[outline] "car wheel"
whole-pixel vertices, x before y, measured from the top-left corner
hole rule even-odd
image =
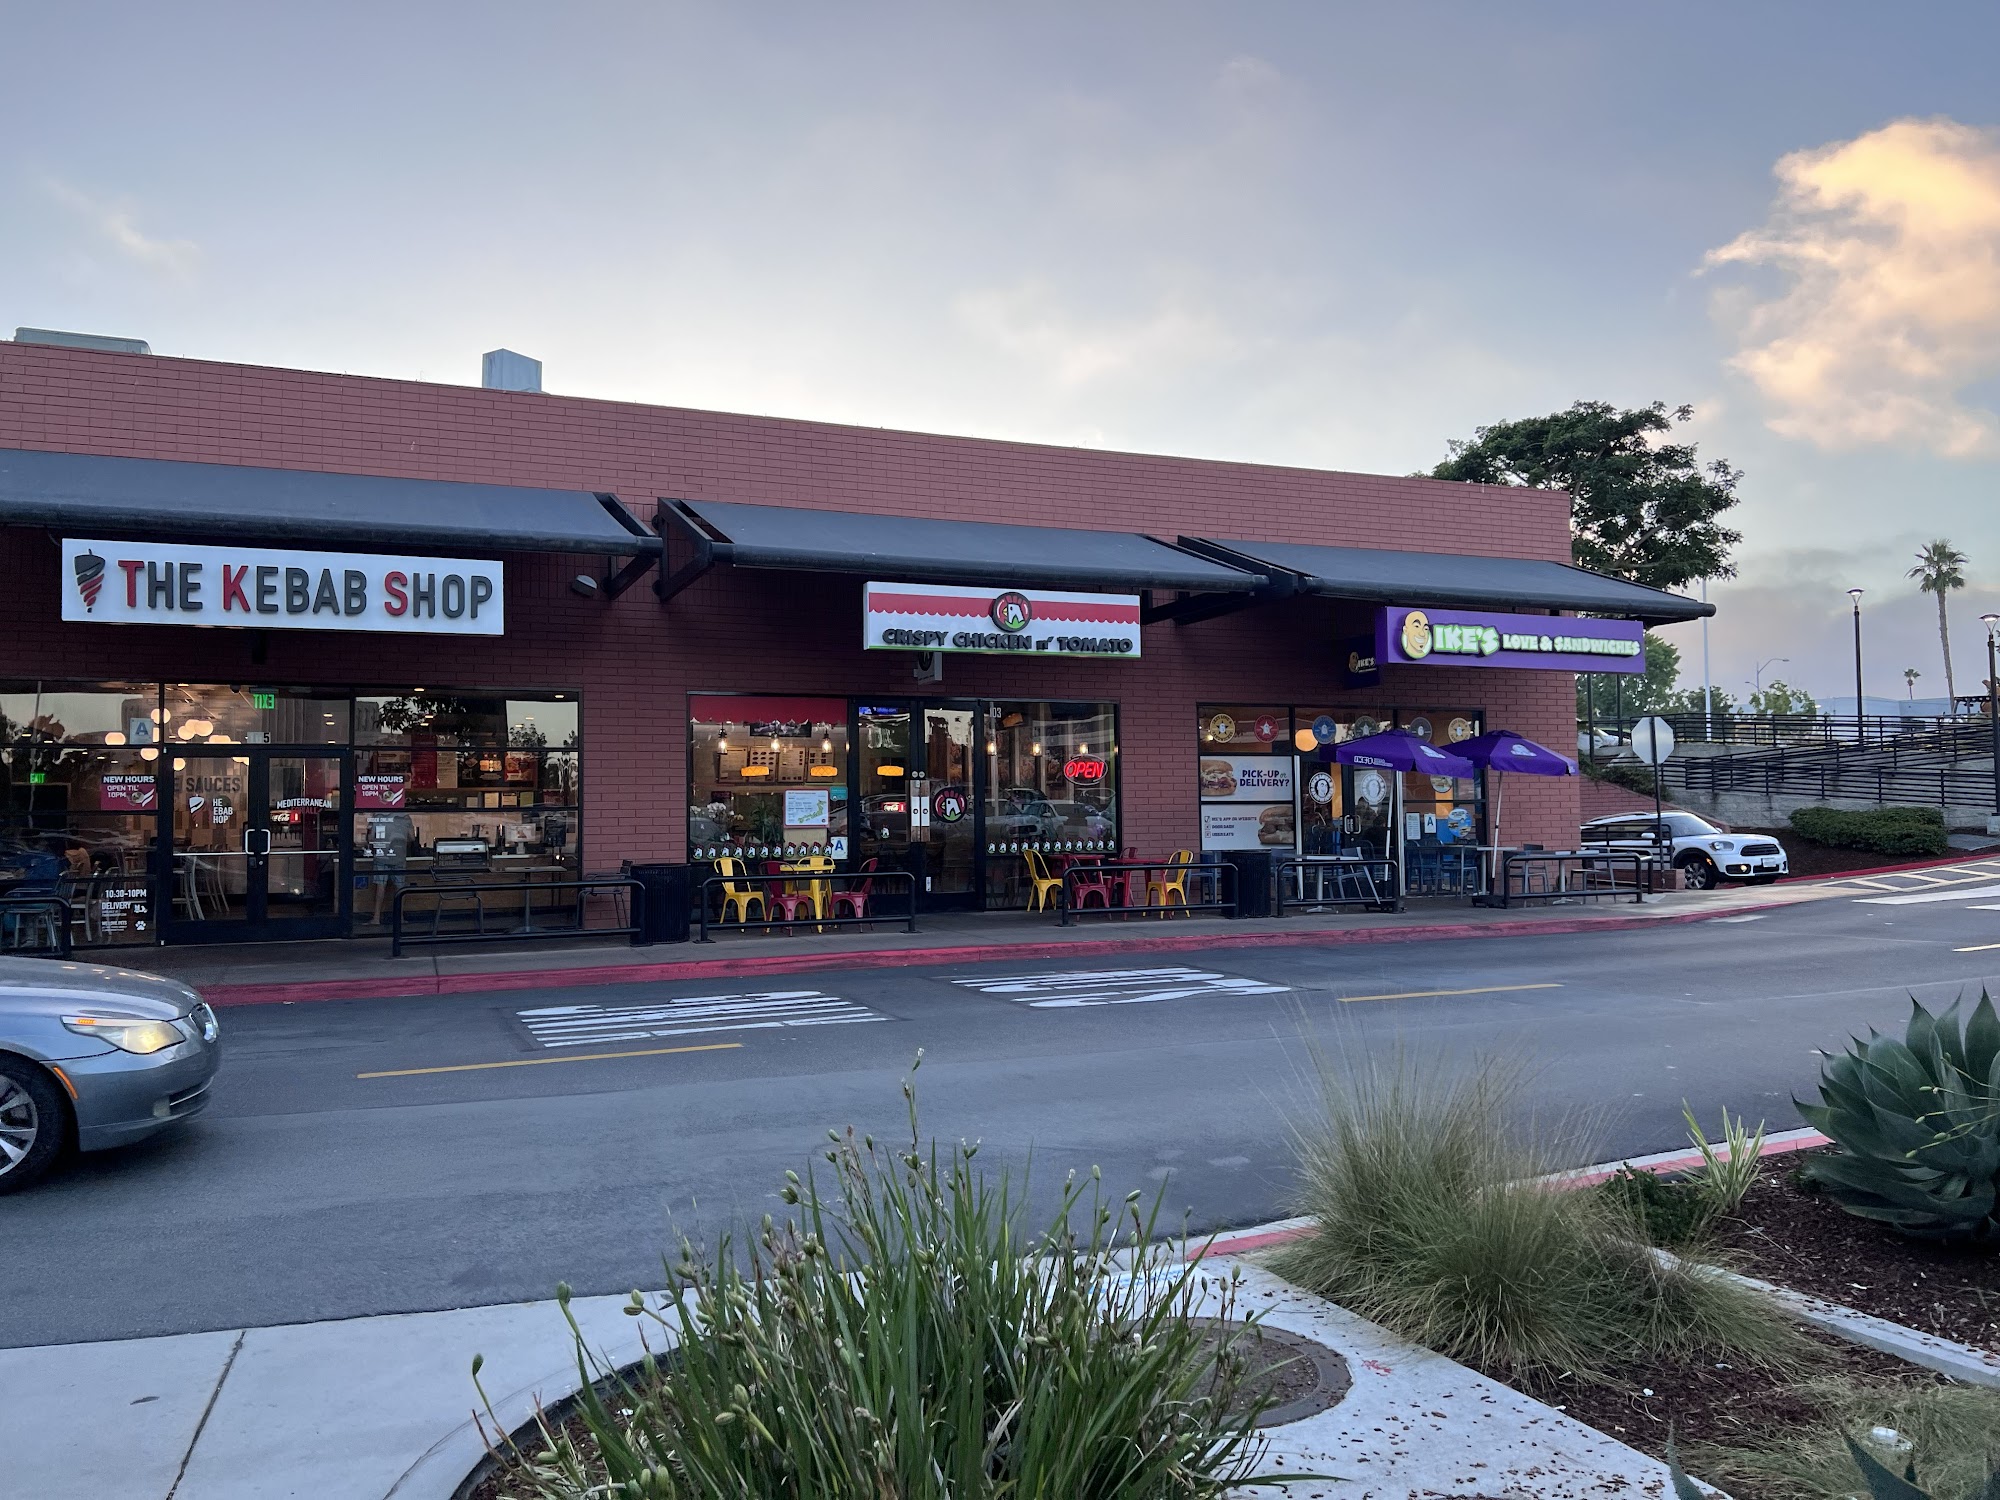
[[[60,1089],[41,1069],[16,1059],[0,1057],[0,1195],[26,1188],[45,1175],[61,1153],[68,1134],[68,1106]]]
[[[1683,872],[1685,888],[1700,890],[1714,889],[1720,882],[1719,873],[1714,865],[1705,858],[1697,856],[1686,861],[1680,866]]]

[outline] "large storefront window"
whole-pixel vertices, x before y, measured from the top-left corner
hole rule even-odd
[[[1445,747],[1481,733],[1481,714],[1466,708],[1399,708],[1391,706],[1239,705],[1214,704],[1197,707],[1197,778],[1205,851],[1261,849],[1278,855],[1331,856],[1359,849],[1374,854],[1402,854],[1416,888],[1444,879],[1456,865],[1435,855],[1476,845],[1480,824],[1480,781],[1403,773],[1399,789],[1390,772],[1340,766],[1333,757],[1336,745],[1393,727],[1404,728]]]
[[[453,880],[498,883],[571,878],[581,863],[578,697],[573,691],[505,696],[418,688],[387,695],[238,684],[0,682],[0,893],[63,895],[73,903],[76,943],[153,942],[165,928],[178,939],[227,938],[231,926],[343,931],[349,912],[363,928],[387,921],[389,892],[439,875],[438,844],[454,849]]]
[[[725,856],[762,859],[822,854],[844,859],[848,852],[848,705],[846,699],[763,697],[699,694],[691,696],[689,843],[692,859],[709,860]],[[873,778],[901,786],[908,776],[906,737],[901,750],[885,743],[876,748],[870,770]]]

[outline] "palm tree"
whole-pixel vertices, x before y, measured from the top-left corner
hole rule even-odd
[[[1913,701],[1915,681],[1919,679],[1922,674],[1917,668],[1906,668],[1904,674],[1908,688],[1908,695]]]
[[[1947,540],[1940,538],[1925,545],[1917,555],[1917,565],[1908,571],[1907,577],[1918,580],[1920,591],[1936,595],[1940,636],[1947,686],[1948,712],[1955,712],[1955,687],[1950,655],[1946,598],[1948,590],[1965,588],[1964,566],[1969,559]]]

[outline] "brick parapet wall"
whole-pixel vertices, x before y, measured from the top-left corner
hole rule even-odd
[[[0,343],[0,446],[614,492],[641,515],[661,496],[1074,527],[1241,537],[1567,560],[1567,498],[1548,492],[981,440],[563,397]],[[252,668],[246,636],[224,631],[60,623],[54,543],[40,532],[0,531],[0,676],[258,680],[282,684],[575,689],[583,694],[586,830],[591,865],[685,855],[687,693],[731,689],[852,696],[911,692],[907,658],[860,650],[860,579],[718,569],[663,608],[644,585],[614,603],[576,598],[565,586],[584,558],[509,557],[510,632],[499,642],[271,631],[265,664]],[[1343,692],[1337,645],[1361,619],[1324,601],[1294,600],[1194,625],[1148,627],[1141,663],[949,657],[938,696],[1113,700],[1121,705],[1121,767],[1127,836],[1148,853],[1196,841],[1194,708],[1200,702],[1467,708],[1558,748],[1573,740],[1573,691],[1568,674],[1458,668],[1389,668],[1380,690]],[[1514,778],[1505,801],[1508,834],[1557,845],[1575,838],[1576,783]]]

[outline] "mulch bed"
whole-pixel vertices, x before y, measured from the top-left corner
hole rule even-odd
[[[1679,1364],[1655,1363],[1612,1371],[1604,1384],[1573,1378],[1527,1382],[1493,1369],[1483,1372],[1565,1412],[1568,1416],[1654,1457],[1666,1459],[1669,1440],[1684,1453],[1702,1444],[1745,1446],[1768,1440],[1772,1434],[1824,1424],[1826,1415],[1798,1394],[1791,1374],[1719,1363],[1692,1362]],[[1807,1330],[1806,1368],[1814,1378],[1846,1375],[1864,1381],[1934,1381],[1939,1378],[1897,1359]],[[1738,1500],[1754,1500],[1737,1490]]]
[[[1741,1257],[1749,1274],[1939,1336],[1984,1349],[2000,1351],[2000,1252],[1956,1249],[1898,1237],[1882,1227],[1849,1214],[1824,1194],[1805,1191],[1797,1183],[1796,1172],[1772,1165],[1754,1185],[1739,1215],[1716,1226],[1721,1247]]]
[[[1806,839],[1789,827],[1773,829],[1736,826],[1732,831],[1738,835],[1767,835],[1780,843],[1786,851],[1789,878],[1812,878],[1857,871],[1934,862],[1940,855],[1892,855],[1820,844]]]

